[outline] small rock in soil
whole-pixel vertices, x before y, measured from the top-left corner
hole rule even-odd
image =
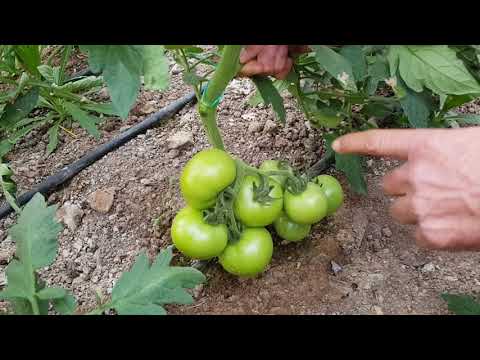
[[[257,133],[261,131],[262,131],[263,125],[258,121],[252,121],[249,126],[248,129],[248,133],[252,134]]]
[[[264,132],[268,133],[272,133],[276,130],[277,126],[277,125],[274,121],[270,120],[267,120],[264,127]]]
[[[184,131],[180,131],[169,137],[167,141],[169,150],[170,149],[177,149],[182,147],[193,143],[193,138],[191,133]]]
[[[5,250],[7,249],[1,250],[0,251],[0,265],[7,265],[10,261],[13,256],[14,256],[15,250],[13,247],[11,250]]]
[[[75,231],[79,225],[81,221],[84,214],[83,210],[77,205],[67,202],[57,211],[57,218],[67,226],[71,231]]]
[[[428,263],[423,266],[422,271],[427,272],[431,272],[435,271],[435,265],[431,263]]]
[[[88,196],[87,202],[92,209],[99,212],[104,213],[108,213],[113,205],[114,197],[114,189],[105,189],[103,190],[99,190],[95,191]]]
[[[193,290],[193,295],[195,299],[198,299],[201,295],[203,291],[204,285],[202,284],[198,284],[200,285],[195,286]]]
[[[387,237],[391,237],[392,235],[392,231],[387,227],[386,227],[382,229],[382,234]]]
[[[144,178],[140,180],[140,183],[145,186],[152,186],[154,183],[155,182],[151,179]]]
[[[342,271],[343,270],[341,266],[334,261],[332,259],[331,264],[331,268],[334,274],[336,275]]]

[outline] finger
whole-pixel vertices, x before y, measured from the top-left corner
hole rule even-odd
[[[282,72],[285,68],[286,61],[288,58],[288,47],[286,46],[282,46],[276,51],[274,67],[274,73],[277,74]]]
[[[413,130],[409,129],[383,129],[381,130],[373,130],[351,133],[338,138],[332,143],[332,148],[338,153],[351,153],[376,156],[386,156],[401,159],[407,159],[410,148],[418,142],[428,136],[428,130],[417,129]]]
[[[256,60],[252,60],[244,65],[240,71],[240,74],[243,76],[249,77],[260,74],[263,74],[264,66]]]
[[[395,200],[390,209],[390,214],[391,212],[392,217],[400,223],[405,224],[416,224],[418,220],[413,207],[412,202],[411,196],[403,196]]]
[[[274,45],[268,45],[264,47],[264,48],[258,56],[257,59],[259,63],[263,65],[263,72],[267,75],[274,75],[275,73],[275,67],[276,55],[278,50],[278,46]]]
[[[480,250],[480,224],[477,217],[473,216],[467,216],[453,215],[455,216],[441,217],[433,216],[423,220],[417,228],[416,236],[417,240],[423,247],[440,250],[453,250],[457,251],[470,250]]]
[[[408,163],[404,163],[404,164],[396,168],[388,173],[384,176],[382,185],[385,195],[398,196],[404,195],[411,191],[411,187],[409,179],[409,174]]]
[[[284,69],[275,76],[277,79],[282,80],[286,79],[290,72],[292,67],[293,63],[292,59],[288,58],[287,57],[286,63]]]
[[[248,45],[246,48],[242,49],[239,60],[240,60],[240,63],[244,64],[257,57],[257,56],[262,50],[265,46],[263,45]]]

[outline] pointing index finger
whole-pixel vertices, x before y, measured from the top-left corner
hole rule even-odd
[[[332,145],[333,150],[342,154],[346,154],[350,153],[363,155],[382,156],[391,157],[399,159],[408,159],[409,151],[413,145],[424,138],[425,134],[424,130],[418,129],[414,130],[410,129],[385,129],[383,130],[371,130],[353,133],[345,135],[336,139]]]

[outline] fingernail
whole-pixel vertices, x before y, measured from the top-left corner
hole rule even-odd
[[[337,152],[339,151],[341,147],[341,143],[340,140],[336,139],[338,140],[334,140],[334,141],[331,146],[332,146],[332,149]]]

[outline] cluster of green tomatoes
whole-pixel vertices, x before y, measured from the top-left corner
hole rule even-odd
[[[171,231],[172,240],[177,249],[190,259],[207,260],[218,258],[219,262],[226,271],[240,277],[252,277],[264,271],[272,259],[273,249],[272,236],[266,227],[273,227],[278,236],[287,242],[299,242],[307,237],[313,224],[334,213],[342,205],[344,196],[341,185],[333,176],[321,175],[311,179],[296,175],[293,170],[286,162],[275,160],[267,160],[257,169],[233,158],[224,151],[212,148],[199,152],[190,159],[183,169],[180,180],[180,189],[187,206],[179,211],[172,222]]]

